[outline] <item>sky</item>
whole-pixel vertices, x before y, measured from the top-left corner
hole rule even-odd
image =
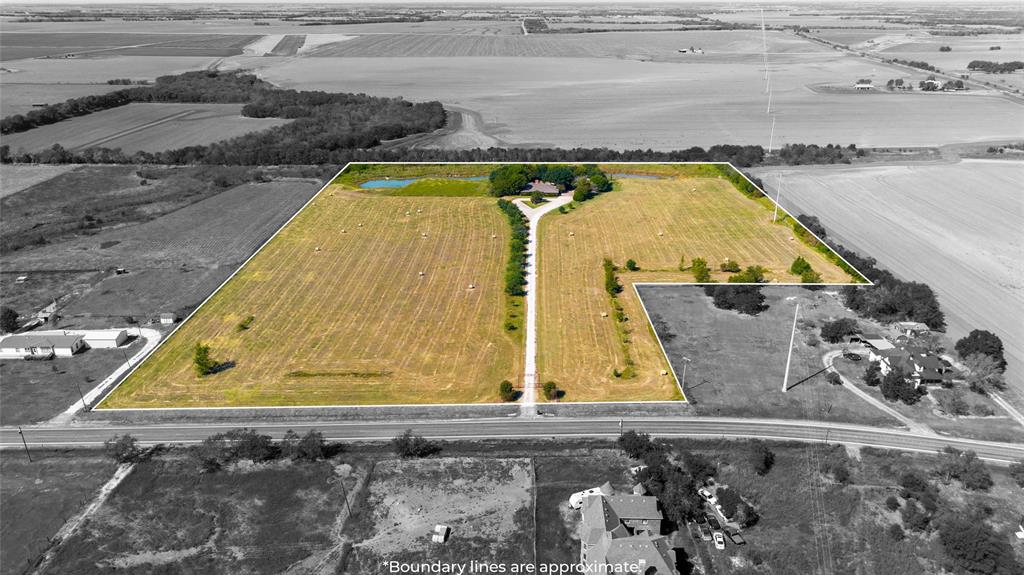
[[[18,6],[79,6],[84,5],[97,6],[106,5],[167,6],[200,4],[209,6],[224,5],[263,5],[286,6],[349,5],[371,6],[376,5],[413,5],[434,4],[451,6],[466,5],[484,5],[511,6],[531,4],[537,5],[596,4],[628,6],[632,5],[673,4],[704,4],[755,5],[767,8],[774,7],[780,8],[796,4],[841,5],[875,4],[908,5],[963,4],[1015,5],[1024,7],[1024,0],[816,0],[789,0],[777,2],[766,2],[762,0],[506,0],[502,1],[488,0],[331,0],[321,0],[306,2],[259,1],[247,0],[149,0],[142,2],[131,0],[79,0],[73,3],[66,0],[19,0],[12,2],[4,2],[6,9]]]

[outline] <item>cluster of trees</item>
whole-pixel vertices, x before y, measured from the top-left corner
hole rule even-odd
[[[617,273],[618,267],[609,259],[605,257],[602,264],[604,276],[604,286],[605,290],[611,297],[616,298],[623,288],[618,279]]]
[[[969,334],[955,343],[954,348],[963,361],[966,371],[964,375],[970,389],[978,393],[984,393],[1005,388],[1004,372],[1006,365],[1003,345],[1000,338],[993,333],[983,330],[972,330]]]
[[[891,62],[928,71],[934,72],[938,72],[940,70],[926,62],[922,61],[911,60],[893,59]]]
[[[968,63],[967,70],[996,74],[1011,73],[1024,68],[1024,62],[1021,61],[997,62],[981,60],[974,60]]]
[[[853,144],[843,147],[838,145],[828,144],[824,146],[800,144],[787,144],[778,150],[778,156],[785,164],[792,165],[825,164],[833,164],[837,163],[850,164],[853,158],[866,156],[867,152],[858,148]]]
[[[947,482],[954,480],[960,481],[966,489],[977,491],[986,491],[993,486],[993,481],[987,468],[973,451],[962,451],[946,446],[940,454],[940,462],[939,475]]]
[[[9,333],[16,331],[20,326],[18,321],[19,313],[15,310],[7,306],[2,306],[0,309],[0,332]]]
[[[726,517],[735,521],[742,527],[749,527],[754,525],[758,521],[759,516],[753,506],[746,502],[735,489],[724,487],[719,487],[715,493],[723,512]]]
[[[895,277],[891,272],[877,268],[875,258],[863,257],[841,245],[835,245],[835,251],[866,277],[873,282],[875,286],[845,286],[842,291],[845,305],[859,315],[884,322],[903,321],[914,321],[926,324],[930,329],[942,331],[945,327],[944,314],[941,310],[937,298],[931,288],[926,284],[901,280]],[[819,237],[826,238],[823,232]]]
[[[510,254],[505,273],[505,292],[511,296],[525,296],[527,247],[529,230],[527,217],[511,202],[500,198],[496,204],[506,216],[512,231],[512,237],[510,243]]]
[[[699,486],[715,475],[716,471],[714,464],[701,455],[685,451],[679,454],[683,467],[672,462],[668,448],[664,443],[652,441],[648,434],[628,431],[620,436],[618,443],[623,452],[630,457],[642,461],[646,468],[640,471],[637,478],[650,492],[658,498],[667,518],[678,525],[699,517],[703,508],[703,504],[697,493]]]
[[[712,298],[713,304],[720,309],[733,310],[743,314],[754,316],[769,308],[764,303],[765,299],[760,286],[752,285],[704,285],[704,291],[707,296]]]
[[[835,320],[823,323],[820,329],[822,339],[833,344],[842,342],[846,336],[855,334],[859,332],[858,324],[854,318],[840,318]]]
[[[942,52],[950,52],[952,51],[952,47],[947,45],[945,45],[939,47],[939,51]]]
[[[892,402],[899,401],[911,406],[927,393],[923,387],[918,387],[907,376],[900,366],[893,366],[885,375],[881,377],[878,385],[881,393],[886,400]],[[870,386],[877,376],[873,374],[869,383],[867,372],[864,380]]]
[[[730,283],[766,283],[765,275],[767,269],[758,265],[752,265],[754,266],[749,266],[741,272],[732,275],[726,280]]]
[[[511,164],[501,166],[492,171],[489,177],[491,194],[497,197],[520,194],[533,179],[552,183],[562,191],[574,190],[574,200],[582,201],[588,198],[591,193],[601,193],[612,190],[611,180],[596,165],[590,164],[569,165],[551,164]]]
[[[315,461],[327,457],[332,449],[337,449],[336,445],[329,448],[322,434],[316,430],[311,430],[301,436],[290,429],[279,443],[275,443],[269,435],[261,434],[252,429],[240,428],[212,435],[190,450],[190,456],[204,472],[214,472],[234,462],[245,460],[255,462],[262,462],[285,458],[294,460]]]

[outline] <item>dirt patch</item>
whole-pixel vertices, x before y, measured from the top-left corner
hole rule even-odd
[[[533,529],[532,525],[533,477],[530,461],[525,459],[483,459],[459,457],[413,461],[390,460],[377,463],[363,507],[365,516],[351,531],[354,543],[348,564],[349,572],[376,573],[383,560],[417,561],[446,560],[467,563],[471,560],[521,562],[532,558]],[[450,540],[443,544],[431,543],[431,533],[437,524],[451,526]]]

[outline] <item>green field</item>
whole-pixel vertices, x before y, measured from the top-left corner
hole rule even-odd
[[[360,192],[338,183],[322,193],[102,403],[102,407],[243,406],[495,402],[500,380],[520,381],[522,353],[518,335],[509,335],[503,328],[506,300],[503,290],[503,270],[508,251],[510,228],[491,197],[389,197]],[[200,377],[193,370],[192,349],[198,341],[211,346],[211,355],[225,366],[220,372]],[[237,328],[248,315],[254,317],[248,329]]]
[[[657,179],[617,178],[616,190],[587,201],[565,214],[554,213],[541,220],[539,271],[539,381],[555,381],[568,401],[629,401],[681,399],[679,390],[631,284],[638,282],[695,282],[693,273],[679,271],[680,258],[704,257],[713,271],[728,258],[743,266],[758,265],[767,268],[768,281],[799,282],[787,269],[798,255],[804,257],[827,283],[851,282],[851,278],[821,253],[793,237],[793,230],[786,224],[772,224],[772,214],[761,202],[741,194],[730,182],[712,175],[704,166],[615,166],[604,167],[609,174],[620,171],[663,176]],[[607,257],[620,267],[619,278],[624,288],[618,298],[627,319],[617,323],[610,298],[603,288],[602,260]],[[633,273],[622,269],[627,259],[634,259],[641,268]],[[711,277],[724,282],[730,274],[716,270]]]

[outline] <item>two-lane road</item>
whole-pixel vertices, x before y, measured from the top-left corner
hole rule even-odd
[[[614,438],[623,430],[643,431],[659,437],[704,437],[749,438],[837,443],[920,452],[936,452],[947,446],[963,450],[973,450],[982,458],[995,463],[1008,463],[1024,459],[1024,444],[998,443],[871,427],[810,421],[695,417],[681,418],[521,418],[506,418],[405,422],[248,422],[224,424],[82,425],[63,427],[44,426],[24,428],[25,440],[32,446],[67,447],[95,447],[116,434],[129,433],[145,445],[160,443],[185,444],[198,442],[215,433],[237,427],[250,427],[279,438],[290,428],[300,433],[310,429],[318,429],[331,441],[387,441],[408,428],[429,438],[454,440],[507,439]],[[1,428],[0,433],[0,449],[20,448],[22,444],[16,428]]]

